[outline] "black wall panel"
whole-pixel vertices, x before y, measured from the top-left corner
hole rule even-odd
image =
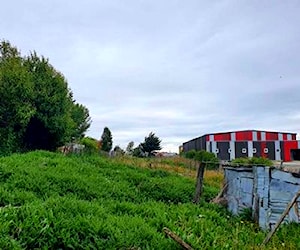
[[[256,157],[261,157],[261,142],[255,141],[253,143],[253,149],[256,149],[256,153],[253,153],[253,156]]]
[[[198,151],[201,150],[201,140],[202,139],[198,138],[195,140],[196,147],[194,148]]]
[[[267,155],[270,160],[275,160],[275,142],[266,142],[266,145],[268,149],[268,151]]]
[[[217,157],[221,160],[230,160],[230,152],[229,154],[228,150],[230,146],[230,143],[228,142],[217,142],[217,147],[219,151],[219,154],[218,152]]]
[[[281,159],[284,159],[284,143],[282,140],[280,143],[281,155]]]
[[[206,138],[205,136],[201,136],[203,137],[196,138],[190,141],[183,143],[183,152],[187,152],[191,150],[206,150]]]
[[[235,158],[246,157],[248,157],[248,143],[245,141],[241,141],[243,142],[235,142]],[[242,151],[245,150],[245,152]]]
[[[206,136],[202,136],[201,139],[201,148],[202,150],[206,150]]]

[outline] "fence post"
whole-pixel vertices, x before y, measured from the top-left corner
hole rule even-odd
[[[202,195],[203,187],[203,179],[205,167],[205,163],[202,162],[198,162],[197,178],[196,183],[196,187],[195,194],[193,202],[197,204],[199,203],[201,195]]]

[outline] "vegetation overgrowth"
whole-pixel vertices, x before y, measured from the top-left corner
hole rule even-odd
[[[205,162],[206,166],[206,169],[218,169],[219,167],[219,160],[214,153],[203,150],[198,151],[196,150],[190,150],[190,151],[183,153],[182,152],[182,156],[187,157],[185,158],[191,159],[202,162]]]
[[[176,157],[138,158],[136,157],[116,157],[111,160],[118,164],[120,163],[135,166],[142,168],[158,169],[163,170],[183,176],[191,178],[193,180],[195,180],[197,173],[197,161],[183,157],[178,156]],[[224,174],[223,176],[223,171],[216,170],[206,169],[204,173],[204,183],[207,189],[213,189],[214,191],[209,194],[213,195],[219,191],[223,184]]]
[[[86,131],[92,122],[88,110],[84,105],[77,103],[65,77],[50,64],[49,60],[42,56],[38,56],[36,52],[32,52],[27,56],[22,56],[19,50],[7,41],[0,41],[0,139],[0,156],[8,155],[15,152],[26,152],[38,149],[54,150],[59,147],[69,142],[83,138]]]
[[[237,158],[231,161],[232,166],[252,166],[259,165],[268,166],[272,166],[273,164],[273,163],[270,159],[263,157],[240,157],[242,158]]]
[[[220,174],[211,175],[212,181],[206,182],[204,186],[204,197],[199,206],[191,203],[194,190],[194,181],[192,177],[170,172],[163,169],[150,166],[139,167],[123,159],[115,160],[101,157],[97,155],[81,156],[74,155],[64,156],[60,154],[43,151],[36,151],[25,154],[17,154],[0,158],[0,249],[180,249],[176,242],[166,237],[163,232],[163,227],[169,228],[195,249],[261,249],[260,245],[267,234],[250,221],[245,220],[240,217],[233,217],[222,207],[207,202],[210,198],[215,196],[218,191]],[[300,243],[298,239],[299,231],[299,225],[283,226],[272,239],[265,249],[300,249]],[[178,158],[169,168],[177,168],[176,162]]]

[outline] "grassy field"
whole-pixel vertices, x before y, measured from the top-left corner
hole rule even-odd
[[[167,226],[195,249],[261,249],[260,245],[267,233],[259,230],[255,224],[242,217],[232,217],[224,208],[208,202],[211,198],[215,197],[219,190],[222,174],[208,170],[205,176],[204,196],[200,205],[191,204],[194,192],[194,179],[195,171],[192,166],[179,159],[154,161],[137,159],[109,159],[96,156],[70,156],[66,157],[55,153],[38,151],[20,155],[16,154],[9,157],[0,158],[0,249],[180,249],[177,243],[165,236],[162,229]],[[300,242],[298,238],[300,231],[299,226],[295,225],[283,226],[272,239],[265,249],[300,249]]]

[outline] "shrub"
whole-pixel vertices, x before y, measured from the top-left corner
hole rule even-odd
[[[258,165],[272,166],[273,164],[273,163],[270,159],[261,157],[253,157],[249,159],[249,164]]]
[[[241,158],[237,158],[231,161],[233,162],[230,162],[234,165],[239,166],[251,166],[255,165],[272,166],[273,164],[273,163],[270,159],[261,157],[256,157],[248,158],[245,157]]]
[[[189,159],[194,159],[197,151],[195,150],[191,150],[185,153],[184,154],[183,156]]]
[[[248,165],[249,159],[245,157],[240,157],[242,158],[237,158],[231,161],[232,165],[237,166],[244,166]]]
[[[185,153],[185,157],[189,159],[193,159],[197,161],[204,162],[206,162],[206,168],[209,169],[217,169],[219,166],[219,161],[215,154],[213,153],[202,150],[198,151],[194,150],[191,150]]]
[[[98,143],[96,139],[88,137],[85,137],[81,139],[80,143],[84,145],[85,147],[84,152],[85,152],[89,154],[97,153],[98,149],[97,151],[97,145]]]

